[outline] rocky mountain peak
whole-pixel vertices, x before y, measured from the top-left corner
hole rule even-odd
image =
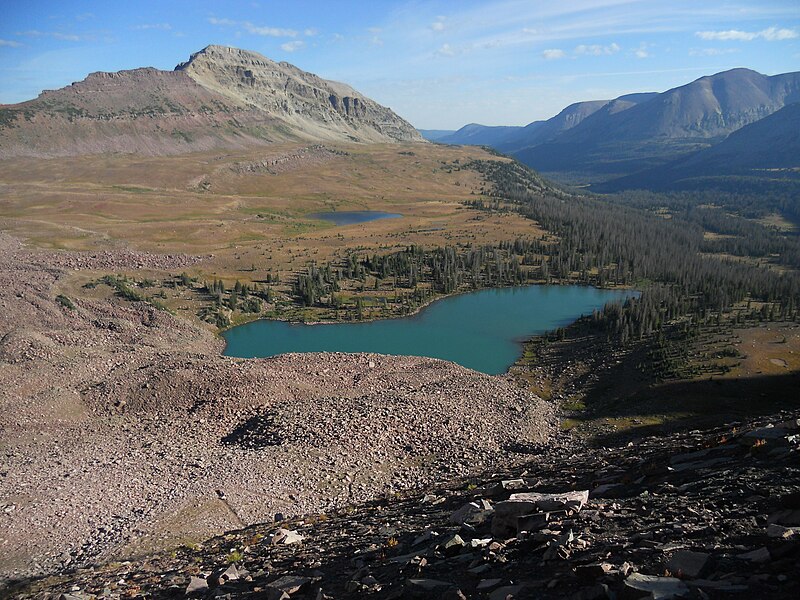
[[[188,61],[177,66],[176,70],[183,71],[199,84],[231,99],[268,112],[317,138],[336,139],[344,135],[353,141],[420,141],[421,138],[414,128],[391,111],[364,96],[346,84],[323,79],[285,62],[276,62],[255,52],[230,47],[211,45],[192,55]]]
[[[48,156],[117,152],[156,155],[208,150],[214,148],[240,148],[286,141],[387,143],[424,141],[415,129],[392,111],[342,83],[325,80],[285,62],[276,62],[255,52],[223,46],[211,45],[193,54],[171,72],[148,67],[110,73],[96,71],[81,81],[57,90],[47,91],[35,100],[2,107],[0,111],[0,157],[21,155]]]

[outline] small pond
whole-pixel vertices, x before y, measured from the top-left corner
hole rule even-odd
[[[403,215],[396,213],[391,213],[379,211],[333,211],[331,212],[324,212],[314,213],[307,215],[308,218],[327,221],[333,223],[338,226],[349,225],[383,219],[403,217]]]

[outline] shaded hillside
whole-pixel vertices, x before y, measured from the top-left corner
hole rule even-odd
[[[504,143],[509,137],[517,133],[524,128],[516,126],[487,126],[473,123],[466,125],[453,133],[438,138],[436,141],[440,143],[458,145],[472,145],[498,147]]]
[[[787,104],[800,100],[800,73],[789,73],[770,77],[745,69],[736,69],[696,80],[689,84],[657,95],[635,105],[616,110],[601,111],[546,143],[517,152],[515,157],[538,170],[554,172],[580,172],[589,180],[627,174],[664,163],[677,157],[711,145],[736,130],[771,114]]]
[[[37,99],[0,108],[0,157],[74,155],[111,152],[162,155],[211,149],[217,147],[236,148],[287,140],[380,142],[423,141],[412,126],[388,109],[363,96],[345,84],[325,80],[287,63],[276,63],[256,53],[219,46],[208,46],[171,72],[148,68],[112,73],[93,73],[84,80],[58,90],[43,92]]]
[[[530,448],[531,456],[496,471],[420,488],[413,494],[393,494],[336,511],[238,529],[196,545],[92,568],[84,568],[36,581],[11,582],[1,591],[20,599],[111,597],[116,593],[154,598],[308,599],[329,598],[513,599],[738,598],[795,599],[800,592],[798,526],[800,514],[800,473],[798,469],[798,411],[707,430],[639,439],[635,445],[588,448],[563,437],[558,443]]]
[[[580,125],[586,120],[599,113],[608,111],[613,104],[615,112],[636,104],[631,100],[619,99],[610,101],[605,100],[580,102],[570,105],[554,117],[546,121],[533,123],[527,126],[517,135],[508,138],[497,148],[502,151],[514,153],[525,148],[545,143],[557,137],[561,134]]]
[[[800,179],[800,103],[793,103],[762,119],[744,127],[733,133],[720,143],[658,168],[652,169],[598,186],[598,191],[614,191],[624,189],[653,189],[657,190],[688,189],[698,186],[707,187],[710,183],[709,178],[732,176],[757,177],[779,185],[781,179]]]
[[[535,121],[523,127],[507,126],[487,126],[473,123],[465,126],[449,135],[438,138],[437,142],[449,144],[474,145],[487,145],[495,148],[503,152],[511,152],[548,141],[560,133],[578,125],[586,118],[609,103],[608,99],[575,103],[567,107],[550,119],[543,121]]]
[[[422,137],[429,141],[438,141],[442,138],[450,135],[456,132],[453,130],[438,130],[422,129],[418,129],[418,131]]]

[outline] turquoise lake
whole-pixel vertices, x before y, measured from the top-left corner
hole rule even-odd
[[[515,288],[487,289],[438,300],[413,316],[369,322],[314,325],[294,324],[271,320],[258,320],[226,331],[223,335],[227,342],[224,355],[244,358],[267,357],[289,352],[369,352],[385,354],[422,356],[445,359],[488,374],[504,373],[521,355],[523,340],[570,323],[610,302],[638,295],[637,291],[625,290],[604,290],[583,286],[559,286],[535,285]]]
[[[355,224],[360,223],[389,218],[398,218],[404,216],[397,213],[391,213],[379,211],[333,211],[331,212],[325,212],[315,213],[307,215],[309,218],[331,222],[338,226]]]

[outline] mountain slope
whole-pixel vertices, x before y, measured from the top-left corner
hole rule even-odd
[[[418,131],[422,136],[424,138],[429,141],[438,141],[442,138],[451,135],[456,132],[453,130],[442,130],[418,129]]]
[[[485,145],[495,147],[501,144],[512,135],[524,129],[519,126],[488,126],[475,123],[471,123],[448,135],[440,137],[436,141],[440,143],[458,145]]]
[[[74,155],[113,152],[162,155],[204,150],[217,147],[237,148],[288,140],[377,142],[423,141],[412,126],[391,111],[360,94],[345,84],[325,80],[287,63],[276,63],[256,53],[218,46],[208,46],[172,71],[144,68],[112,73],[93,73],[84,80],[54,91],[45,91],[35,100],[0,107],[0,157]]]
[[[598,112],[575,127],[561,134],[550,142],[517,152],[517,158],[534,168],[551,172],[578,171],[593,176],[622,175],[662,164],[681,155],[706,147],[744,126],[769,115],[790,103],[800,100],[800,73],[766,76],[747,69],[736,69],[701,78],[689,84],[668,91],[622,110]]]
[[[626,95],[614,100],[585,101],[572,104],[548,120],[532,122],[523,127],[511,126],[486,126],[478,124],[470,124],[449,135],[438,136],[435,140],[441,143],[468,145],[488,145],[502,152],[512,153],[550,141],[562,133],[580,125],[583,121],[602,111],[612,114],[644,101],[658,94],[652,93]]]
[[[220,46],[210,46],[192,55],[189,61],[177,66],[176,71],[183,71],[203,87],[213,90],[235,102],[241,101],[258,108],[271,115],[277,115],[290,126],[315,139],[335,139],[376,142],[395,141],[422,141],[421,136],[413,127],[390,110],[367,98],[346,84],[323,79],[285,62],[277,63],[255,52]]]
[[[732,176],[758,177],[768,179],[790,176],[800,168],[800,102],[789,105],[762,119],[737,130],[720,143],[658,168],[651,169],[598,186],[600,191],[614,191],[624,189],[671,189],[692,187],[711,177]]]
[[[596,112],[610,103],[607,99],[597,101],[588,101],[575,103],[567,107],[553,117],[545,121],[539,121],[531,123],[499,145],[498,149],[507,152],[514,152],[526,147],[533,146],[543,143],[557,136],[561,133],[577,126]]]

